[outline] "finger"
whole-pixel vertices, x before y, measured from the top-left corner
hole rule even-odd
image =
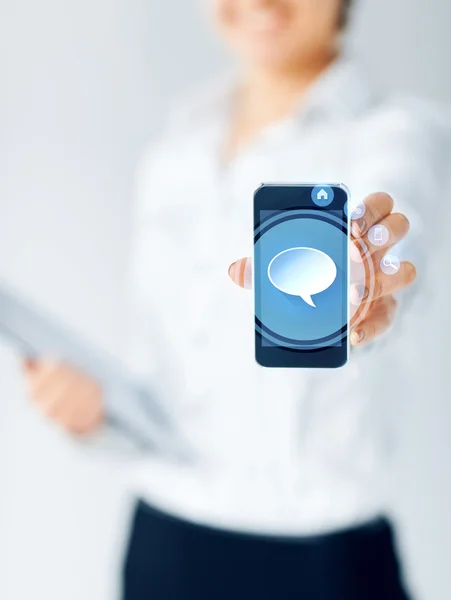
[[[98,401],[99,388],[97,383],[87,382],[81,386],[73,387],[67,399],[67,409],[60,415],[58,420],[61,425],[73,433],[82,433],[92,431],[98,424],[103,414],[103,410],[102,403]]]
[[[397,302],[393,296],[387,296],[378,300],[374,303],[374,307],[367,319],[361,323],[357,329],[351,333],[350,342],[352,346],[359,346],[370,342],[389,328],[393,321],[397,306]]]
[[[231,264],[229,268],[228,273],[233,282],[239,286],[245,289],[252,289],[252,259],[248,257],[237,260]]]
[[[351,261],[357,265],[362,264],[369,256],[368,252],[368,248],[363,238],[351,238],[349,246],[349,254]]]
[[[366,260],[377,252],[385,252],[390,248],[401,241],[408,233],[410,226],[408,219],[403,214],[396,213],[390,215],[378,222],[375,228],[362,238],[353,241],[350,248],[350,255],[352,260],[356,262]],[[385,229],[381,234],[383,236],[380,242],[376,241],[377,227]],[[360,253],[360,258],[357,257]]]
[[[416,277],[416,268],[411,262],[402,262],[397,273],[391,274],[387,274],[381,271],[379,271],[374,279],[374,287],[371,293],[371,302],[385,296],[392,294],[405,288],[413,283]],[[351,285],[350,294],[350,300],[354,305],[358,305],[363,301],[368,299],[370,287],[356,283]]]
[[[365,212],[361,219],[354,220],[352,224],[352,232],[355,237],[361,237],[365,235],[371,227],[389,215],[393,209],[394,203],[391,196],[383,192],[379,192],[370,195],[364,200]]]

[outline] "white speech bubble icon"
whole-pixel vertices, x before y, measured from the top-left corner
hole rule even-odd
[[[319,250],[307,247],[296,247],[282,251],[271,260],[268,267],[268,276],[270,281],[281,292],[300,297],[309,305],[316,308],[311,296],[324,291],[329,288],[336,279],[337,269],[335,264],[331,257]]]

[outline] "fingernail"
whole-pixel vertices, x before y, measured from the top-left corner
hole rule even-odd
[[[352,304],[357,305],[359,304],[368,297],[369,291],[367,287],[363,285],[359,285],[355,284],[351,287],[351,300]]]
[[[416,279],[417,275],[416,267],[412,264],[411,263],[409,269],[408,274],[408,279],[409,283],[414,281]]]
[[[352,345],[356,345],[360,343],[361,343],[365,336],[364,330],[360,329],[360,330],[352,332],[350,340]]]
[[[26,356],[24,359],[23,363],[26,369],[30,370],[36,367],[37,363],[37,361],[35,357],[31,356]]]

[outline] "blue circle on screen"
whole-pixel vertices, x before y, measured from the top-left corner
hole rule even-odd
[[[332,223],[312,218],[294,218],[277,224],[265,232],[256,243],[260,258],[261,270],[259,274],[260,284],[260,301],[256,313],[257,319],[269,330],[282,337],[306,342],[321,339],[341,330],[347,321],[347,306],[342,299],[346,297],[347,275],[347,266],[341,263],[346,254],[343,249],[347,243],[346,233]],[[313,297],[316,307],[312,308],[302,298],[283,293],[272,284],[268,276],[268,267],[271,261],[278,253],[299,246],[305,246],[322,251],[334,260],[337,270],[337,277],[329,288]]]
[[[331,187],[326,185],[322,186],[321,185],[313,188],[311,195],[312,200],[314,204],[320,207],[327,207],[333,202],[334,198],[334,192]]]

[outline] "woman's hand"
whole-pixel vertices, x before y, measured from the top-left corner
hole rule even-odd
[[[394,200],[386,193],[375,193],[365,198],[365,212],[361,219],[352,221],[351,270],[351,281],[353,269],[363,271],[356,266],[363,263],[364,280],[351,285],[350,297],[353,304],[359,306],[351,322],[350,343],[355,346],[369,342],[384,332],[394,320],[397,304],[393,294],[412,284],[416,277],[416,268],[411,262],[402,262],[397,273],[387,275],[380,269],[380,263],[389,249],[405,237],[409,229],[409,222],[403,214],[392,213]],[[234,282],[241,287],[248,289],[252,288],[252,259],[243,257],[229,266],[229,275]],[[388,235],[387,241],[381,245],[374,245],[367,233],[375,225],[380,225],[387,229]],[[366,268],[370,262],[372,268]]]
[[[33,402],[44,415],[70,433],[81,435],[86,435],[95,431],[103,423],[102,389],[96,381],[83,373],[63,363],[44,359],[26,359],[23,364],[27,382],[28,391]]]

